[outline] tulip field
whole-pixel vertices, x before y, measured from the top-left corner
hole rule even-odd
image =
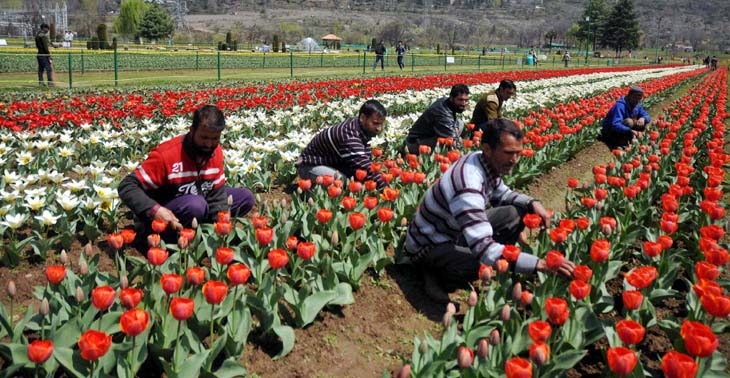
[[[409,350],[388,373],[400,377],[552,377],[605,376],[728,377],[730,345],[730,285],[725,188],[730,154],[726,153],[728,70],[711,71],[691,65],[478,73],[283,83],[230,87],[220,84],[160,90],[155,88],[65,95],[52,98],[39,94],[0,100],[0,278],[9,271],[40,269],[45,277],[22,302],[21,282],[6,281],[0,297],[0,376],[132,377],[136,376],[229,377],[253,375],[244,362],[252,344],[264,342],[278,372],[254,372],[266,376],[288,376],[286,358],[297,346],[297,331],[313,329],[323,314],[354,305],[367,280],[378,280],[395,264],[405,263],[401,252],[406,228],[427,188],[460,157],[481,147],[479,131],[458,150],[447,139],[422,155],[397,155],[410,126],[434,99],[446,95],[451,84],[467,83],[474,101],[504,78],[515,80],[519,95],[504,104],[503,114],[518,121],[525,132],[523,155],[506,182],[519,190],[596,142],[602,117],[630,85],[641,85],[645,92],[644,107],[664,103],[655,125],[627,150],[614,152],[610,161],[592,167],[592,180],[568,179],[565,208],[555,209],[555,223],[545,230],[529,215],[525,217],[528,241],[505,249],[504,257],[493,267],[484,266],[461,308],[449,304],[435,328],[419,330]],[[120,201],[115,187],[157,144],[189,129],[191,111],[208,102],[224,110],[228,123],[223,139],[228,184],[249,187],[263,198],[252,213],[240,219],[222,211],[211,224],[202,222],[180,232],[176,243],[166,243],[159,236],[169,225],[155,222],[143,248],[138,245],[128,209]],[[368,98],[379,99],[389,111],[384,131],[372,140],[374,169],[390,184],[379,192],[363,171],[346,181],[324,176],[314,181],[297,179],[293,162],[318,130],[353,116]],[[526,276],[508,272],[518,249],[545,258],[550,268],[567,258],[578,265],[570,280],[550,273]]]

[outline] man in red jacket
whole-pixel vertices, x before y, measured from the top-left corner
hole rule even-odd
[[[224,115],[216,106],[205,105],[194,112],[192,125],[189,132],[162,143],[151,151],[146,159],[131,173],[122,180],[118,188],[120,198],[148,228],[153,219],[165,220],[175,228],[183,226],[189,227],[194,217],[200,222],[212,221],[220,210],[231,210],[231,215],[244,215],[254,206],[254,198],[252,192],[244,188],[233,188],[226,185],[223,154],[220,144],[220,137],[225,125]],[[229,209],[227,200],[231,195],[232,203]]]

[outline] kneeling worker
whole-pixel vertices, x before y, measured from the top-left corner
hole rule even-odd
[[[611,150],[628,146],[636,136],[640,136],[644,132],[651,122],[651,118],[641,105],[640,102],[645,92],[639,86],[632,86],[626,96],[622,97],[614,104],[605,117],[602,123],[601,133],[599,140],[603,141]]]

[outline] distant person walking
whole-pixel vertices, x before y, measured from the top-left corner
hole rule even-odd
[[[402,41],[399,41],[396,49],[397,55],[397,61],[400,69],[403,70],[404,68],[404,55],[406,51]]]
[[[41,29],[35,37],[35,42],[37,49],[38,75],[39,85],[44,86],[43,77],[43,72],[45,71],[47,76],[48,86],[54,86],[52,76],[52,61],[49,49],[50,45],[49,31],[50,29],[48,24],[41,24]]]
[[[717,70],[718,60],[719,59],[715,56],[713,56],[710,61],[710,62],[712,69],[713,70]]]
[[[384,42],[382,40],[375,46],[374,50],[376,57],[375,62],[373,68],[373,72],[376,68],[378,63],[379,60],[381,64],[381,70],[385,71],[384,70],[384,54],[386,53],[386,49],[384,45]]]
[[[569,67],[569,64],[571,57],[568,51],[566,51],[563,57],[564,65],[564,67]]]

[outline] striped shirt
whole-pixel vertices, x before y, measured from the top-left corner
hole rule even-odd
[[[331,167],[343,173],[348,177],[354,177],[356,169],[363,169],[369,173],[364,180],[375,180],[380,188],[386,185],[379,174],[370,172],[370,167],[372,162],[371,157],[372,152],[369,143],[371,138],[361,126],[358,117],[354,117],[334,126],[321,130],[304,149],[296,165],[310,165],[315,166],[322,165]]]
[[[485,211],[488,205],[492,207],[510,205],[526,207],[533,198],[513,191],[495,174],[491,173],[480,152],[473,152],[459,159],[441,178],[437,183],[430,187],[418,209],[415,219],[409,227],[406,238],[405,251],[412,261],[418,261],[433,246],[446,243],[456,244],[462,235],[473,254],[485,264],[492,265],[500,258],[504,246],[493,239],[493,231]],[[516,264],[516,271],[521,272],[533,272],[538,258],[521,252]]]

